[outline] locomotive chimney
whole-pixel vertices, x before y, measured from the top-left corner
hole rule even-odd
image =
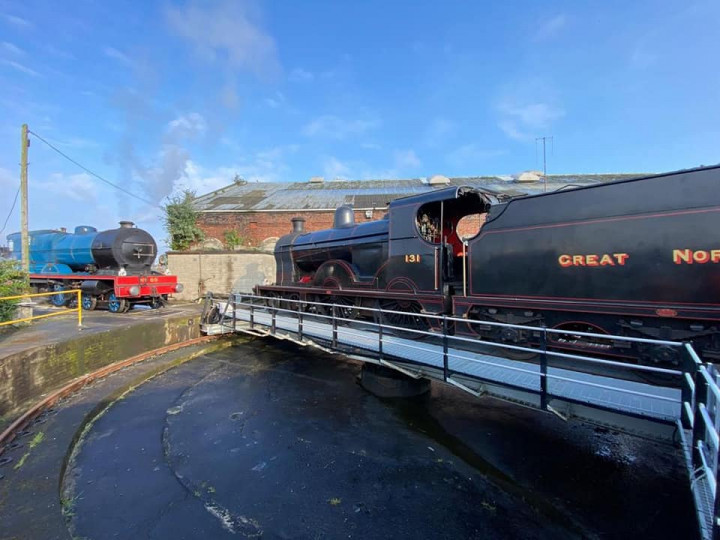
[[[292,225],[292,232],[295,233],[300,233],[304,232],[304,228],[305,218],[301,217],[295,217],[291,219]]]
[[[134,225],[135,224],[131,221],[120,221],[119,223],[121,228],[132,228]]]

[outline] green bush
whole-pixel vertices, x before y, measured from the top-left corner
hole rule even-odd
[[[185,190],[182,194],[174,196],[169,198],[169,202],[162,208],[165,212],[164,223],[166,229],[170,235],[169,242],[171,249],[177,251],[182,251],[186,250],[196,243],[204,240],[204,233],[197,225],[198,212],[194,209],[195,193],[189,190]]]
[[[29,285],[28,275],[22,270],[19,262],[14,260],[0,260],[0,298],[10,296],[20,295],[28,291]],[[0,322],[4,322],[13,319],[15,315],[16,306],[20,300],[0,300]]]
[[[238,234],[235,230],[225,230],[224,233],[224,237],[226,249],[233,250],[237,247],[245,243],[245,239]]]

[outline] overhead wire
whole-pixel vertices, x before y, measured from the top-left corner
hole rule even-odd
[[[31,130],[27,132],[33,135],[49,147],[68,160],[92,176],[118,190],[123,192],[128,195],[143,202],[152,206],[159,207],[157,204],[137,195],[106,179],[84,166],[74,159],[63,152],[55,146],[36,133]]]
[[[20,187],[18,187],[15,196],[12,206],[7,216],[3,225],[2,229],[0,229],[0,234],[2,234],[3,233],[12,214],[14,210],[20,191]]]

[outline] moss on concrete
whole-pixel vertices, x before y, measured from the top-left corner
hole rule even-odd
[[[45,394],[80,376],[115,362],[165,346],[186,341],[199,336],[199,314],[185,314],[164,318],[134,320],[127,325],[110,328],[106,331],[72,335],[65,341],[38,346],[12,355],[0,360],[0,416],[10,418],[27,404],[35,401]]]

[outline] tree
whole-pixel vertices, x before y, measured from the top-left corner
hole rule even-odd
[[[28,274],[22,270],[19,262],[14,260],[0,260],[0,297],[13,296],[23,294],[29,288]],[[15,318],[15,311],[18,300],[0,300],[0,323]]]
[[[197,225],[198,212],[194,208],[195,192],[186,190],[181,194],[170,197],[169,202],[163,208],[165,213],[164,220],[165,228],[170,236],[169,241],[171,249],[177,251],[183,251],[188,249],[191,245],[204,239],[204,233]]]

